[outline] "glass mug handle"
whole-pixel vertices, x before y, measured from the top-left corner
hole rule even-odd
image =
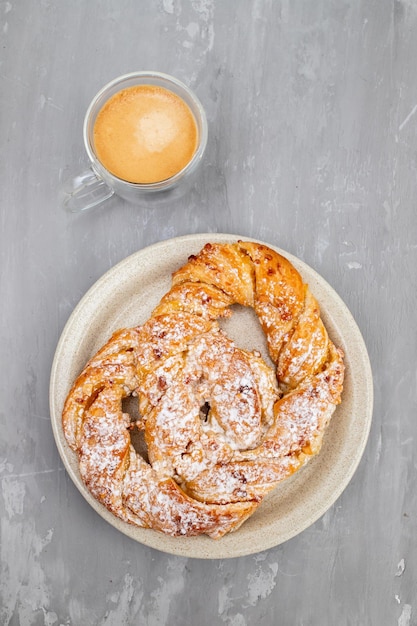
[[[62,203],[65,209],[73,213],[77,213],[91,208],[103,202],[113,196],[114,192],[96,173],[92,167],[69,180],[62,189]]]

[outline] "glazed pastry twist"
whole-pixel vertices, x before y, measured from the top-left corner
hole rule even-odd
[[[343,354],[330,340],[321,319],[318,304],[294,267],[283,257],[266,246],[250,242],[238,242],[231,244],[208,244],[173,275],[172,286],[143,326],[117,331],[102,349],[89,361],[69,392],[63,411],[63,428],[68,443],[78,455],[81,476],[91,494],[113,513],[127,522],[173,535],[190,536],[204,533],[216,539],[236,529],[256,510],[265,495],[281,481],[295,472],[319,451],[327,425],[341,397],[344,373]],[[264,362],[259,353],[239,349],[220,328],[218,318],[230,316],[232,304],[252,307],[256,313],[266,337],[270,356],[276,367],[275,371]],[[124,410],[124,398],[137,395],[139,418],[134,422]],[[131,440],[133,433],[143,436],[146,453],[136,452]]]

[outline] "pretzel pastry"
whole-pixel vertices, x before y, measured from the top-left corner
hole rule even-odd
[[[262,244],[238,241],[232,244],[208,244],[173,275],[172,286],[143,326],[116,331],[106,344],[86,365],[67,396],[63,412],[63,428],[68,444],[78,454],[81,477],[93,496],[119,518],[137,526],[151,528],[173,536],[206,534],[216,539],[236,529],[257,509],[265,495],[319,452],[327,425],[341,397],[344,376],[343,353],[331,341],[321,320],[318,304],[294,267],[278,253]],[[274,370],[264,362],[259,353],[239,349],[220,328],[218,318],[230,316],[232,304],[253,307],[265,334]],[[129,395],[137,399],[139,418],[134,420],[125,411],[123,402]],[[145,451],[140,454],[131,442],[134,437],[143,439]]]

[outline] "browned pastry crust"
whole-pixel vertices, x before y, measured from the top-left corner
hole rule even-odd
[[[81,477],[94,497],[121,519],[138,526],[152,528],[168,534],[189,536],[203,534],[216,538],[236,529],[253,513],[267,493],[319,452],[327,425],[341,397],[344,373],[343,354],[331,341],[321,320],[318,304],[298,273],[288,260],[264,245],[240,241],[233,244],[208,244],[173,275],[172,287],[143,326],[118,331],[87,364],[69,392],[63,411],[63,428],[68,443],[78,454]],[[275,373],[258,354],[239,349],[218,326],[217,318],[230,316],[231,304],[247,305],[255,310],[267,339],[270,356],[276,367]],[[132,395],[138,397],[140,419],[134,424],[122,408],[122,399]],[[147,449],[147,458],[136,452],[131,442],[131,428],[142,430]]]

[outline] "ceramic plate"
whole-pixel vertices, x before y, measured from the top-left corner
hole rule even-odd
[[[176,238],[158,243],[133,254],[115,266],[96,282],[81,300],[68,320],[58,344],[51,372],[50,393],[51,420],[58,449],[68,473],[84,497],[99,514],[117,529],[141,543],[171,554],[199,558],[227,558],[252,554],[277,545],[295,536],[320,518],[341,494],[354,474],[364,450],[371,425],[373,395],[372,378],[368,355],[360,331],[345,304],[327,282],[306,264],[286,252],[271,246],[294,264],[319,302],[323,320],[334,343],[344,349],[346,372],[342,404],[338,406],[328,429],[321,453],[293,476],[282,483],[269,495],[251,518],[237,531],[216,541],[207,537],[172,538],[155,531],[137,528],[119,520],[92,497],[80,479],[76,456],[67,445],[61,426],[61,414],[65,398],[71,385],[88,360],[108,339],[114,330],[144,323],[165,292],[170,288],[172,272],[185,263],[189,255],[198,252],[207,241],[230,242],[246,238],[235,235],[200,234]],[[240,308],[224,325],[229,336],[243,349],[260,349],[266,358],[265,341],[253,310]]]

